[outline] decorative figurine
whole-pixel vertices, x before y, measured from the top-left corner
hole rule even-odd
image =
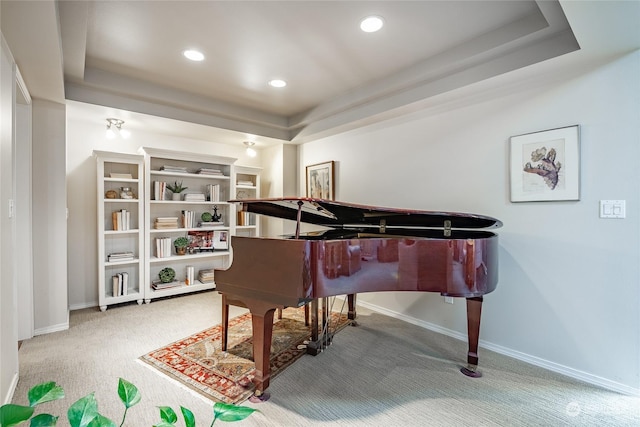
[[[212,216],[212,221],[215,222],[221,222],[222,215],[217,213],[219,212],[217,210],[217,205],[213,205],[215,206],[213,208],[214,212]]]

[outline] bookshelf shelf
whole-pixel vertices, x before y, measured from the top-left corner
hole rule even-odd
[[[232,235],[258,236],[260,227],[254,214],[236,213],[236,205],[227,200],[241,198],[259,198],[260,168],[233,165],[236,159],[226,157],[148,148],[141,148],[136,155],[101,151],[93,151],[97,161],[99,265],[99,306],[103,312],[110,305],[133,301],[149,303],[152,299],[216,288],[213,276],[213,270],[227,268],[231,261],[230,241]],[[158,281],[160,269],[172,267],[176,274],[174,286],[154,290],[154,282]],[[173,243],[177,237],[188,237],[190,245],[187,255],[177,255]],[[186,187],[179,200],[172,200],[172,194],[165,186],[175,181]],[[218,221],[201,217],[206,212],[212,215],[222,215]],[[119,198],[123,191],[132,191],[133,199]],[[189,277],[191,284],[184,283]]]
[[[145,158],[145,276],[145,303],[155,298],[186,293],[215,288],[215,283],[202,283],[197,280],[192,284],[186,285],[187,268],[192,267],[197,279],[200,271],[228,268],[231,260],[230,250],[201,251],[200,246],[195,244],[195,240],[207,238],[206,242],[213,245],[214,240],[228,246],[235,227],[235,205],[227,202],[234,189],[234,163],[236,159],[218,156],[148,148],[141,148],[140,152]],[[194,226],[198,223],[205,212],[221,215],[223,226],[215,227],[185,227],[187,217],[193,218]],[[154,289],[153,282],[158,280],[160,270],[167,267],[173,268],[176,273],[177,286],[173,286],[162,289]],[[181,235],[190,239],[190,246],[196,247],[195,252],[177,256],[172,242]],[[172,192],[164,189],[175,181],[182,184],[187,189],[180,193],[180,200],[172,200]],[[209,173],[195,173],[200,170],[207,171]],[[206,237],[197,237],[204,232]],[[161,239],[168,243],[162,246]],[[165,256],[158,257],[159,252]]]
[[[260,180],[261,168],[242,166],[236,166],[235,171],[235,185],[234,198],[239,200],[246,199],[255,199],[260,197]],[[234,234],[247,237],[256,237],[260,235],[260,228],[259,219],[255,214],[242,212],[237,212],[236,225]]]
[[[141,285],[144,271],[141,253],[145,239],[140,228],[143,217],[143,200],[139,197],[143,192],[142,184],[144,157],[140,155],[117,153],[101,151],[93,151],[97,164],[98,224],[98,297],[100,310],[105,311],[109,305],[132,301],[142,303],[144,290]],[[121,187],[129,187],[137,197],[132,199],[110,198],[105,197],[108,191],[120,198]],[[121,253],[131,253],[120,260],[108,260]],[[121,177],[111,177],[118,173]],[[131,178],[122,177],[128,174]],[[120,227],[116,224],[121,221]]]

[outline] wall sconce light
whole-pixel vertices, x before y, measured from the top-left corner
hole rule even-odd
[[[122,128],[122,126],[125,122],[123,120],[114,118],[107,118],[106,137],[108,139],[114,139],[118,134],[124,139],[128,139],[131,135],[130,131]]]
[[[255,142],[251,141],[243,141],[244,145],[247,146],[246,150],[246,154],[250,157],[256,157],[257,153],[252,147],[255,145]]]

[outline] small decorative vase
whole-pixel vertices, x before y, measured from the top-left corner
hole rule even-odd
[[[175,201],[180,201],[181,199],[181,194],[179,193],[173,193],[172,196],[172,200]]]
[[[187,248],[185,247],[175,247],[176,253],[178,255],[185,255],[187,250]]]
[[[121,187],[120,194],[120,198],[123,199],[133,199],[133,192],[132,192],[130,187]]]

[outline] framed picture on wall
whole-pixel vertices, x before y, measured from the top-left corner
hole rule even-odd
[[[570,126],[510,137],[510,196],[512,202],[549,201],[579,200],[580,161],[579,154],[579,125]]]
[[[334,160],[322,163],[306,166],[306,196],[312,198],[334,200]]]

